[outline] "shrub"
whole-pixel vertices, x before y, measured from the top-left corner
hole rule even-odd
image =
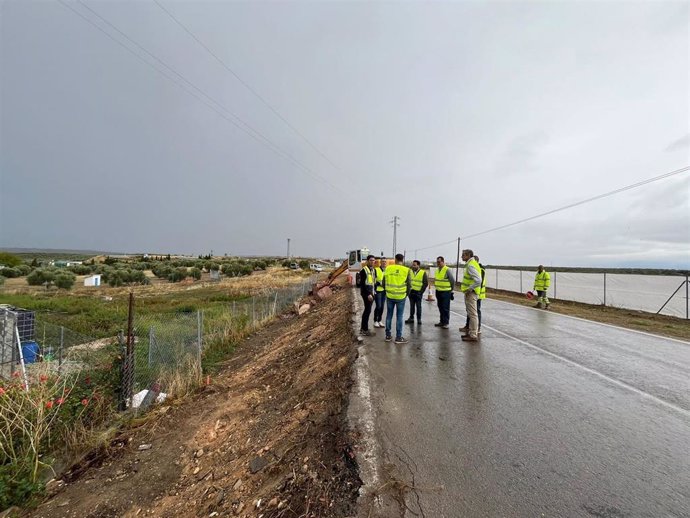
[[[59,288],[68,290],[72,288],[76,280],[76,278],[74,274],[70,272],[65,271],[59,273],[55,276],[54,281],[55,285]]]
[[[14,267],[23,264],[23,262],[21,258],[15,255],[5,252],[0,251],[0,264],[2,264],[10,267]]]
[[[16,267],[20,272],[21,276],[25,276],[29,274],[32,270],[33,269],[32,267],[28,265],[23,264]]]
[[[202,273],[200,269],[195,267],[191,269],[190,275],[196,280],[200,280],[202,275]]]
[[[19,277],[22,275],[20,270],[18,269],[20,268],[10,267],[0,268],[0,275],[6,278],[14,278]]]
[[[186,268],[178,268],[174,270],[168,275],[168,280],[171,282],[179,282],[183,280],[187,277],[187,272]]]
[[[161,278],[168,278],[169,276],[172,272],[173,271],[171,267],[167,265],[156,265],[152,270],[152,271],[156,277]]]
[[[55,271],[47,269],[36,269],[27,276],[27,282],[29,285],[36,286],[44,285],[45,284],[49,286],[54,281],[55,277]]]
[[[309,269],[309,261],[305,260],[301,260],[300,262],[299,260],[299,267],[304,270]]]
[[[78,275],[88,275],[92,272],[92,268],[90,266],[84,265],[76,265],[68,267],[68,270]]]
[[[15,505],[27,506],[33,496],[43,488],[40,479],[43,469],[49,466],[47,459],[59,448],[79,444],[84,438],[83,432],[104,420],[112,408],[112,382],[116,369],[99,369],[91,373],[55,375],[49,364],[43,365],[30,375],[28,389],[24,384],[24,380],[17,371],[10,382],[0,380],[0,435],[3,439],[0,443],[0,510]]]

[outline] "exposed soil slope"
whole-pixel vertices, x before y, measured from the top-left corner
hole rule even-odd
[[[303,316],[285,315],[242,343],[224,371],[213,379],[211,385],[190,399],[158,409],[157,414],[138,429],[121,436],[106,453],[100,467],[91,467],[56,491],[56,495],[32,513],[36,517],[203,516],[315,516],[354,516],[359,481],[346,434],[345,413],[351,380],[351,366],[356,354],[351,327],[351,290],[344,288]]]

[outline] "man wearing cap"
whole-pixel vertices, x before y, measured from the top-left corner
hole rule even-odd
[[[416,313],[417,324],[422,325],[422,303],[423,295],[428,285],[428,280],[426,271],[422,269],[420,261],[413,260],[410,274],[411,278],[411,289],[409,294],[410,306],[410,316],[405,322],[410,324],[414,323]]]

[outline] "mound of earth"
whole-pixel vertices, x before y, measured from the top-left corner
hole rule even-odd
[[[36,517],[81,517],[91,518],[149,516],[264,516],[340,517],[356,515],[355,506],[360,484],[346,430],[347,399],[351,383],[351,366],[357,354],[351,327],[351,290],[340,290],[302,316],[284,315],[243,342],[222,372],[211,380],[211,384],[189,399],[158,408],[140,428],[127,431],[85,469],[75,469],[53,488],[54,495],[29,515]]]

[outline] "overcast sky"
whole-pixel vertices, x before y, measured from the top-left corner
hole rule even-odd
[[[690,165],[690,2],[301,2],[159,1],[231,70],[236,77],[153,1],[3,1],[0,16],[0,246],[192,253],[283,254],[290,236],[294,255],[339,256],[358,246],[392,253],[392,216],[401,216],[397,247],[414,256],[414,250],[497,227]],[[690,173],[686,172],[603,200],[465,241],[488,264],[690,267]],[[455,243],[417,252],[418,257],[455,256]]]

